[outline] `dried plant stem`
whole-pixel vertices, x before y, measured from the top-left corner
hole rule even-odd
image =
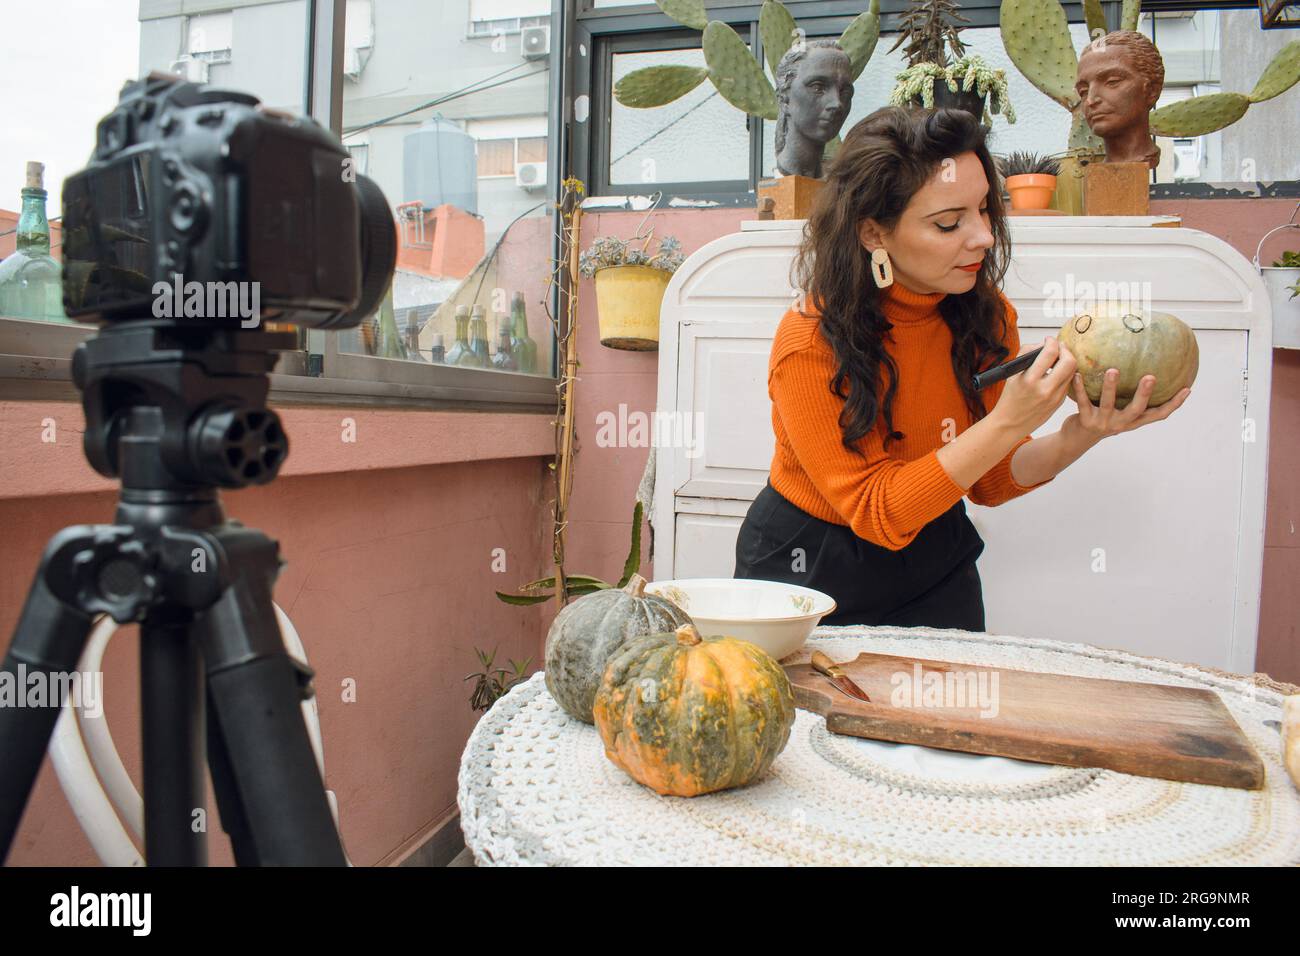
[[[561,610],[567,603],[568,597],[564,568],[567,513],[572,487],[575,402],[573,393],[578,364],[577,353],[578,300],[577,293],[578,263],[582,210],[580,193],[570,188],[562,200],[562,211],[565,221],[565,241],[562,247],[566,264],[562,291],[565,296],[566,332],[563,339],[564,358],[558,392],[555,476],[557,481],[554,514],[553,551],[557,603]]]

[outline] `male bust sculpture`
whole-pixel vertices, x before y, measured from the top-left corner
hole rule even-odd
[[[779,110],[775,134],[776,166],[781,174],[821,178],[823,154],[826,144],[838,134],[850,110],[853,93],[851,61],[835,39],[819,39],[792,46],[778,63],[776,74],[776,92]]]
[[[1107,163],[1143,162],[1154,169],[1161,153],[1150,135],[1149,114],[1163,89],[1164,67],[1160,55],[1149,39],[1137,31],[1114,31],[1086,45],[1080,55],[1076,79],[1076,91],[1080,97],[1085,119],[1092,131],[1104,141]]]

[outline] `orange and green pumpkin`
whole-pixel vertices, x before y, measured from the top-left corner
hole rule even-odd
[[[1134,396],[1141,379],[1148,374],[1156,376],[1155,387],[1148,401],[1148,407],[1158,407],[1195,381],[1199,364],[1199,348],[1192,329],[1176,317],[1166,313],[1109,307],[1073,317],[1062,326],[1058,340],[1075,357],[1087,394],[1095,406],[1100,404],[1105,374],[1110,367],[1118,370],[1115,407],[1123,410]]]
[[[634,573],[624,588],[603,589],[576,599],[560,610],[549,629],[544,652],[545,682],[549,692],[567,713],[587,723],[592,723],[592,705],[609,657],[628,640],[672,629],[691,620],[687,614],[665,597],[645,593],[646,579]]]
[[[796,714],[790,683],[783,668],[768,654],[750,642],[723,636],[702,637],[692,624],[683,624],[673,633],[656,634],[628,642],[611,658],[595,700],[593,715],[609,759],[639,782],[664,795],[693,796],[747,784],[763,775],[786,745]]]

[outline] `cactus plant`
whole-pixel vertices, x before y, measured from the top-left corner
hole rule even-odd
[[[950,49],[955,60],[964,57],[966,48],[959,35],[963,28],[958,24],[971,22],[959,13],[957,5],[951,0],[917,0],[901,17],[899,35],[890,52],[904,45],[904,54],[909,67],[928,62],[942,68],[948,64],[946,50]]]
[[[1101,142],[1084,123],[1079,97],[1073,88],[1079,61],[1070,38],[1066,13],[1058,0],[1007,0],[1001,4],[1000,27],[1004,46],[1013,63],[1034,86],[1073,113],[1068,153],[1099,156],[1105,153]],[[1209,94],[1186,99],[1155,110],[1150,115],[1150,129],[1154,135],[1187,137],[1202,135],[1225,128],[1240,119],[1251,104],[1276,97],[1300,81],[1300,41],[1294,41],[1282,49],[1267,66],[1249,95],[1229,92]],[[1105,29],[1099,2],[1090,0],[1083,5],[1089,35]],[[1121,30],[1137,29],[1141,8],[1140,0],[1123,0]]]
[[[979,115],[978,103],[988,98],[988,104],[982,110],[982,122],[992,125],[991,114],[1003,113],[1009,123],[1015,123],[1015,114],[1010,102],[1004,71],[994,69],[976,54],[969,54],[960,38],[961,24],[970,21],[958,12],[958,8],[952,0],[917,0],[901,18],[899,35],[890,52],[903,46],[908,66],[896,76],[889,102],[895,106],[905,106],[918,100],[927,109],[936,106],[935,83],[941,80],[952,94],[971,94],[970,98],[952,97],[938,105],[957,105]]]
[[[904,107],[919,97],[924,108],[933,108],[935,104],[935,81],[943,81],[951,92],[972,92],[989,99],[982,118],[987,125],[992,125],[991,114],[1002,113],[1010,124],[1016,121],[1015,112],[1010,100],[1004,71],[991,68],[979,55],[969,54],[942,67],[932,62],[918,62],[896,75],[896,84],[890,96],[890,105]]]
[[[693,90],[707,78],[727,101],[745,113],[771,120],[777,119],[778,107],[774,85],[741,37],[725,22],[708,20],[702,0],[654,0],[662,11],[680,23],[703,31],[702,45],[707,68],[684,66],[652,66],[633,71],[616,82],[613,93],[620,104],[633,108],[652,108],[665,105]],[[777,0],[765,0],[760,12],[759,27],[767,67],[775,78],[777,65],[801,33],[789,11]],[[874,52],[880,29],[879,0],[871,0],[870,8],[853,20],[837,41],[851,61],[851,78],[856,80]],[[830,152],[834,141],[826,147]]]

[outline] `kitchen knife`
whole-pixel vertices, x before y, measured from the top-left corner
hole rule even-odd
[[[843,671],[840,666],[823,653],[819,651],[813,651],[811,658],[811,665],[814,670],[830,679],[833,684],[848,696],[866,702],[870,702],[869,696],[850,678]]]

